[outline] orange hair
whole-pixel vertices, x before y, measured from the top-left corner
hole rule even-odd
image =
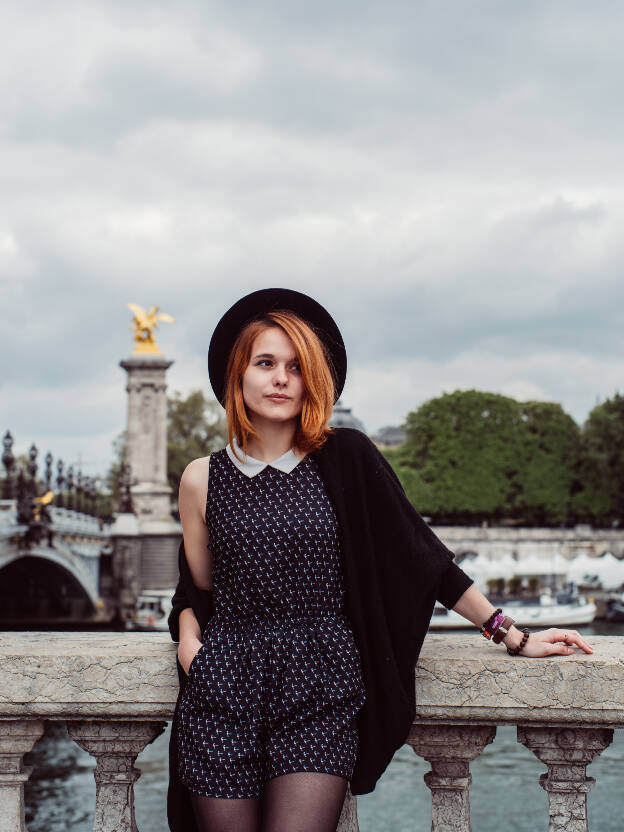
[[[332,429],[327,425],[333,410],[335,391],[331,360],[322,342],[310,326],[290,310],[274,310],[248,324],[240,331],[229,356],[226,372],[225,405],[228,427],[228,438],[231,446],[234,437],[246,455],[248,438],[258,436],[249,419],[243,396],[242,377],[249,364],[254,341],[260,333],[271,327],[280,327],[293,343],[301,371],[304,388],[303,402],[295,430],[294,447],[299,453],[308,453],[321,449]]]

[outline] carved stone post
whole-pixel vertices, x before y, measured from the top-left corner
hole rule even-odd
[[[23,766],[23,755],[30,751],[43,732],[43,722],[39,720],[0,720],[0,832],[25,832],[24,815],[24,784],[29,778],[32,768]]]
[[[348,784],[346,792],[340,817],[336,832],[359,832],[359,828],[357,814],[357,806],[356,797],[351,794],[350,787]]]
[[[426,759],[431,765],[431,771],[424,775],[425,782],[432,792],[432,832],[471,832],[469,797],[469,788],[472,781],[469,769],[469,763],[482,753],[485,746],[493,741],[497,729],[493,726],[413,725],[407,741],[418,755]]]
[[[595,779],[586,775],[586,766],[599,756],[613,740],[613,729],[541,727],[517,726],[517,739],[533,752],[548,768],[548,772],[541,774],[539,781],[548,794],[550,822],[548,832],[587,832],[587,794],[595,784]]]
[[[143,748],[163,732],[166,722],[142,722],[90,721],[68,723],[68,732],[74,741],[97,759],[97,765],[94,773],[96,784],[96,803],[94,821],[94,832],[137,832],[134,810],[134,783],[142,772],[133,766],[137,756]]]

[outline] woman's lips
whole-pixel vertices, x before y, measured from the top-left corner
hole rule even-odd
[[[285,396],[271,395],[267,397],[274,401],[281,402],[288,401],[290,397]]]

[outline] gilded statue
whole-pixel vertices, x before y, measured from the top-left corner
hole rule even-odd
[[[42,514],[45,515],[48,520],[50,519],[47,513],[46,508],[52,501],[54,497],[54,492],[50,490],[40,497],[36,497],[34,500],[35,505],[33,507],[33,516],[35,521],[40,521]]]
[[[134,303],[127,303],[127,307],[134,313],[134,317],[132,321],[132,327],[134,334],[135,348],[132,354],[162,354],[154,338],[154,329],[158,327],[159,321],[169,322],[173,322],[174,318],[168,314],[158,312],[159,306],[153,306],[149,312],[139,305]]]

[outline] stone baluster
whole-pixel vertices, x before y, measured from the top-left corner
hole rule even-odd
[[[352,794],[348,784],[338,825],[335,832],[359,832],[359,828],[357,814],[357,803],[356,799]]]
[[[23,755],[30,751],[43,732],[43,722],[39,720],[0,720],[0,832],[26,832],[24,821],[24,784],[29,778],[32,768],[23,765]]]
[[[134,809],[134,783],[142,773],[134,765],[137,755],[151,742],[164,731],[166,723],[162,722],[118,721],[68,722],[68,733],[76,743],[95,757],[97,762],[94,774],[96,783],[96,803],[94,821],[94,832],[137,832]]]
[[[541,774],[539,782],[548,794],[550,823],[547,832],[587,832],[587,794],[595,784],[595,778],[586,776],[586,766],[599,756],[613,740],[613,730],[597,728],[539,727],[517,726],[518,741],[531,750],[548,768],[548,772]]]
[[[413,725],[407,741],[418,755],[426,759],[431,765],[431,771],[424,775],[424,779],[432,794],[432,832],[471,832],[469,796],[469,789],[472,779],[469,769],[470,762],[480,755],[485,747],[493,741],[496,730],[495,726],[437,725]]]

